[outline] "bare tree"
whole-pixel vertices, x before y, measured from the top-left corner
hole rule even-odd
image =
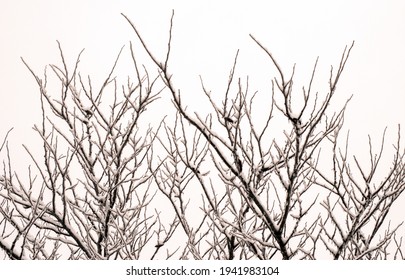
[[[203,118],[198,112],[189,112],[181,97],[181,88],[174,81],[175,73],[170,73],[169,66],[173,26],[173,13],[170,26],[168,47],[165,58],[160,59],[154,55],[134,24],[125,16],[142,45],[161,72],[162,78],[171,93],[173,102],[178,113],[174,128],[166,130],[167,138],[159,140],[167,151],[170,158],[160,163],[164,170],[156,180],[161,189],[170,190],[167,196],[173,205],[187,235],[189,251],[193,258],[237,259],[251,259],[291,258],[314,259],[320,254],[317,249],[322,246],[336,259],[380,259],[401,257],[401,247],[394,237],[397,227],[391,228],[385,222],[392,205],[404,189],[404,151],[400,147],[400,132],[392,167],[387,172],[387,176],[379,183],[374,183],[374,176],[382,155],[384,140],[378,154],[374,155],[370,139],[370,171],[366,172],[359,160],[354,155],[353,159],[361,177],[355,179],[350,167],[350,157],[339,148],[338,139],[344,119],[344,113],[347,103],[338,112],[330,112],[330,106],[354,43],[344,50],[337,70],[331,66],[328,91],[323,95],[314,94],[312,87],[318,61],[316,60],[308,85],[298,95],[293,89],[295,65],[290,75],[286,74],[268,49],[251,34],[252,39],[276,69],[277,75],[272,81],[272,96],[268,111],[257,111],[254,107],[260,93],[249,89],[249,79],[236,78],[235,73],[239,51],[236,55],[222,100],[216,101],[201,79],[201,88],[211,105],[212,113]],[[203,215],[190,227],[190,219],[185,215],[187,208],[187,190],[196,185],[200,185]],[[394,239],[396,253],[392,257],[387,248]],[[325,152],[329,157],[329,165],[324,162]],[[194,209],[189,209],[189,215],[196,217]],[[280,128],[280,117],[284,119],[284,126]]]
[[[128,84],[119,86],[113,74],[118,62],[122,49],[100,89],[96,90],[90,77],[83,77],[78,70],[81,52],[72,70],[68,66],[58,41],[62,66],[50,65],[51,72],[60,85],[60,91],[48,88],[49,71],[45,70],[43,79],[37,76],[24,60],[22,60],[34,77],[39,88],[42,111],[42,125],[33,127],[43,141],[43,158],[37,157],[26,147],[38,172],[37,176],[30,166],[28,180],[21,179],[18,174],[13,172],[11,166],[5,166],[2,178],[1,194],[2,198],[1,211],[2,238],[0,243],[10,258],[17,259],[28,258],[53,259],[57,258],[84,259],[139,258],[144,248],[154,234],[154,229],[162,226],[152,209],[146,208],[157,192],[151,190],[151,176],[146,163],[154,137],[153,128],[139,124],[148,106],[157,99],[162,87],[158,82],[158,76],[152,78],[146,71],[137,65],[131,45],[131,53],[136,74],[134,81],[128,78]]]
[[[253,90],[248,76],[244,78],[237,77],[239,50],[235,55],[223,94],[218,100],[200,77],[202,95],[209,101],[211,113],[204,116],[189,109],[182,99],[181,83],[170,70],[174,12],[170,24],[168,47],[163,59],[155,56],[135,25],[124,15],[154,65],[150,68],[142,66],[135,57],[132,44],[129,49],[136,76],[120,87],[114,74],[122,49],[100,89],[96,90],[90,77],[83,77],[78,70],[81,53],[70,71],[59,43],[61,66],[50,65],[51,72],[60,85],[59,91],[49,90],[47,69],[42,79],[23,61],[36,80],[40,93],[42,113],[42,124],[34,127],[43,143],[41,159],[25,146],[36,168],[28,167],[28,179],[23,179],[12,167],[12,160],[5,144],[7,155],[0,180],[0,224],[2,228],[0,247],[10,259],[145,259],[166,258],[189,259],[374,259],[403,258],[401,238],[395,237],[398,226],[389,225],[389,211],[405,188],[404,151],[400,146],[400,129],[392,163],[383,177],[377,176],[377,168],[381,168],[385,134],[376,154],[370,137],[370,161],[366,162],[348,153],[349,138],[341,135],[347,101],[338,111],[330,107],[354,44],[345,48],[337,68],[331,67],[327,93],[317,94],[313,88],[318,63],[316,59],[308,84],[298,92],[294,86],[295,65],[288,76],[270,51],[254,36],[249,36],[276,72],[268,93]],[[162,94],[171,95],[174,115],[152,127],[146,120],[146,111]],[[257,109],[264,100],[268,105],[266,111]]]
[[[319,185],[327,189],[329,194],[322,204],[328,214],[326,219],[320,223],[324,234],[321,238],[327,249],[335,259],[385,259],[389,257],[398,258],[403,258],[395,233],[400,225],[391,226],[390,223],[386,224],[387,217],[394,203],[404,190],[405,182],[404,151],[400,149],[400,129],[398,129],[398,143],[394,146],[395,150],[391,168],[385,168],[383,178],[378,178],[376,169],[380,168],[384,145],[385,131],[378,152],[374,152],[371,138],[369,138],[369,171],[366,170],[365,164],[361,164],[357,157],[353,156],[354,169],[351,167],[347,151],[347,143],[345,149],[341,150],[337,148],[336,134],[330,139],[334,146],[333,153],[333,175],[328,177],[322,174],[320,170],[315,171],[321,176],[317,180]],[[396,250],[388,249],[391,244]],[[354,176],[356,171],[359,176]]]

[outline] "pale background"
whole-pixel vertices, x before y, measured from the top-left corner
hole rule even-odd
[[[368,133],[378,145],[383,129],[387,127],[387,146],[385,159],[388,164],[392,158],[392,144],[396,142],[397,124],[405,125],[405,1],[189,1],[45,1],[0,0],[0,121],[0,135],[1,139],[11,127],[15,127],[9,138],[13,167],[27,169],[28,158],[21,145],[25,144],[33,149],[40,148],[40,142],[31,127],[41,121],[38,90],[33,78],[22,63],[20,57],[24,58],[38,75],[42,75],[45,64],[60,63],[56,40],[60,41],[67,57],[68,64],[72,67],[78,53],[85,47],[81,67],[82,71],[96,79],[103,79],[108,72],[120,48],[136,38],[129,25],[120,13],[126,14],[138,27],[153,50],[163,58],[166,46],[171,10],[175,9],[172,70],[182,82],[182,88],[191,89],[199,86],[199,75],[203,76],[211,88],[224,86],[236,50],[240,49],[241,74],[272,78],[275,72],[262,52],[249,37],[250,33],[260,40],[275,56],[284,70],[289,74],[293,65],[297,63],[297,89],[301,87],[300,80],[306,84],[316,57],[320,55],[319,70],[314,87],[322,92],[326,85],[331,64],[337,66],[345,46],[355,41],[355,46],[339,85],[335,102],[339,105],[353,95],[346,114],[345,131],[350,130],[351,151],[367,156]],[[396,204],[394,221],[403,221],[403,204]],[[405,127],[402,134],[405,139]]]
[[[287,73],[296,62],[299,74],[308,75],[317,56],[320,55],[320,64],[325,71],[319,75],[318,81],[325,84],[330,64],[336,65],[345,46],[355,40],[355,47],[340,85],[339,97],[345,99],[354,94],[348,110],[347,118],[354,140],[365,141],[367,134],[381,134],[386,125],[394,134],[397,125],[405,120],[404,100],[405,92],[405,1],[201,1],[45,1],[1,0],[0,19],[0,95],[2,107],[0,111],[1,124],[0,136],[11,127],[15,128],[11,139],[19,141],[30,136],[33,123],[39,119],[38,94],[35,82],[21,62],[20,56],[24,57],[38,74],[42,74],[43,68],[47,63],[59,63],[56,40],[60,41],[71,65],[81,49],[85,48],[82,66],[94,77],[104,77],[120,48],[136,38],[120,12],[124,13],[136,23],[154,50],[164,52],[171,9],[175,9],[174,48],[183,54],[175,63],[192,84],[197,83],[200,74],[211,82],[216,77],[220,77],[222,82],[226,79],[235,51],[240,48],[242,59],[262,60],[266,58],[248,36],[251,32],[270,49]],[[262,74],[257,68],[252,76]]]

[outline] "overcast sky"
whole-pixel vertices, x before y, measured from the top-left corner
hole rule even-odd
[[[85,48],[82,58],[82,70],[93,77],[102,79],[108,72],[120,48],[135,39],[133,32],[121,13],[126,14],[139,28],[152,49],[162,58],[165,51],[171,11],[175,10],[173,38],[173,56],[170,64],[183,89],[200,84],[198,75],[202,75],[213,90],[225,83],[236,51],[240,49],[240,73],[253,77],[272,77],[275,73],[266,57],[248,35],[252,34],[272,52],[284,70],[289,74],[295,62],[297,66],[298,91],[302,85],[298,82],[307,82],[316,58],[320,57],[318,75],[314,85],[321,93],[327,83],[331,64],[337,66],[345,46],[355,41],[355,45],[339,85],[336,102],[340,104],[353,95],[346,114],[345,129],[351,131],[352,146],[359,148],[358,152],[367,152],[367,135],[378,136],[388,127],[387,145],[394,143],[398,123],[405,125],[405,0],[375,1],[322,0],[300,1],[206,1],[110,1],[0,0],[0,105],[0,140],[10,128],[14,127],[10,139],[15,163],[19,161],[19,155],[25,153],[20,144],[34,146],[39,141],[32,129],[33,125],[40,122],[39,96],[35,81],[20,60],[22,56],[40,76],[46,64],[60,64],[56,40],[60,41],[65,52],[68,64],[72,67],[78,53]],[[402,135],[405,140],[405,126]],[[403,219],[402,211],[398,218]]]
[[[2,105],[0,135],[4,135],[10,127],[15,127],[10,139],[17,143],[27,141],[33,136],[32,125],[40,121],[39,94],[34,80],[20,60],[21,55],[38,74],[42,74],[43,68],[47,63],[60,63],[56,41],[60,41],[71,66],[80,50],[86,48],[82,58],[84,70],[94,77],[104,77],[120,48],[136,38],[121,13],[125,13],[139,28],[155,52],[164,55],[171,11],[175,9],[172,70],[183,79],[183,84],[199,84],[198,75],[202,75],[212,88],[225,81],[236,50],[240,48],[240,60],[251,77],[274,74],[265,56],[249,37],[251,33],[270,49],[286,72],[290,71],[294,63],[297,63],[297,77],[307,79],[316,57],[320,56],[318,77],[315,86],[321,90],[326,84],[331,64],[337,66],[344,47],[354,40],[355,45],[339,87],[338,95],[343,101],[354,95],[347,110],[346,127],[361,145],[367,144],[367,134],[380,135],[387,125],[390,135],[395,135],[398,122],[404,124],[405,116],[405,1],[198,1],[45,1],[1,0],[0,19],[0,96]]]

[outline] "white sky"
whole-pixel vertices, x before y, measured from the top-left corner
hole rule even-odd
[[[120,13],[125,13],[139,28],[154,52],[163,59],[166,48],[171,9],[175,9],[171,70],[184,94],[194,99],[201,94],[198,74],[202,75],[207,87],[220,94],[226,84],[230,68],[236,51],[240,48],[239,69],[242,77],[249,74],[253,89],[268,90],[268,81],[277,73],[264,54],[249,37],[250,33],[262,42],[274,55],[286,73],[290,73],[293,65],[297,62],[295,86],[298,93],[302,85],[307,85],[316,56],[320,58],[314,89],[323,92],[327,83],[331,63],[337,68],[344,47],[355,40],[355,46],[341,80],[335,100],[338,108],[346,99],[353,95],[346,114],[346,129],[350,129],[352,149],[358,153],[367,154],[368,133],[377,138],[388,126],[388,146],[396,141],[397,124],[405,125],[405,1],[315,1],[122,1],[108,1],[0,0],[1,5],[0,14],[0,98],[2,106],[0,113],[0,137],[10,128],[15,127],[10,137],[12,151],[17,158],[26,155],[21,146],[22,142],[33,147],[40,144],[39,139],[32,129],[33,124],[40,122],[39,96],[35,81],[20,60],[21,55],[38,74],[42,75],[45,64],[60,64],[56,40],[61,42],[68,64],[73,67],[77,54],[85,47],[81,62],[82,73],[91,75],[93,80],[105,78],[120,48],[136,39],[129,25]],[[129,58],[129,53],[124,51],[123,60]],[[131,66],[125,74],[134,74]],[[139,58],[144,54],[137,52]],[[194,102],[195,107],[201,102]]]
[[[248,36],[251,32],[270,49],[287,73],[296,62],[298,73],[307,78],[316,57],[320,55],[319,82],[325,84],[330,64],[336,65],[345,46],[356,40],[355,47],[340,85],[339,95],[343,100],[354,94],[347,112],[347,124],[352,132],[365,140],[368,133],[381,133],[385,125],[395,134],[396,125],[405,121],[405,78],[405,1],[155,1],[45,1],[1,0],[0,19],[0,34],[2,43],[0,47],[0,96],[2,105],[0,135],[4,134],[9,127],[16,127],[11,138],[15,140],[32,135],[31,127],[39,118],[38,93],[33,79],[20,61],[22,55],[40,75],[46,63],[59,63],[56,40],[60,41],[71,65],[81,48],[86,49],[82,59],[86,71],[94,77],[104,77],[120,47],[135,39],[128,24],[119,13],[124,12],[138,26],[157,53],[165,51],[168,26],[171,10],[175,8],[174,51],[178,55],[172,65],[179,75],[185,75],[185,80],[197,85],[199,73],[206,78],[210,86],[216,81],[224,84],[236,49],[241,49],[241,61],[248,61],[254,66],[250,75],[275,75],[263,54]]]
[[[314,86],[322,90],[327,82],[330,64],[337,66],[344,47],[355,40],[355,45],[338,89],[338,104],[353,95],[346,114],[346,129],[350,129],[354,147],[366,149],[368,134],[380,136],[387,125],[389,134],[388,145],[395,142],[397,124],[405,125],[405,1],[341,1],[275,1],[63,1],[41,0],[33,1],[11,0],[0,0],[0,105],[0,140],[8,129],[14,127],[10,140],[14,155],[24,154],[21,144],[38,143],[38,138],[31,128],[40,121],[39,94],[34,80],[20,60],[21,55],[40,76],[46,63],[60,63],[56,40],[60,41],[71,66],[80,50],[86,48],[82,58],[84,72],[96,78],[105,78],[120,48],[135,38],[130,26],[120,14],[124,13],[137,25],[156,54],[164,55],[171,11],[175,8],[172,69],[184,88],[199,86],[199,74],[205,78],[210,88],[217,89],[225,83],[237,48],[240,52],[241,74],[260,77],[271,77],[276,73],[265,56],[249,37],[250,32],[271,51],[288,74],[296,62],[298,82],[305,78],[305,86],[316,57],[320,56],[318,77]]]

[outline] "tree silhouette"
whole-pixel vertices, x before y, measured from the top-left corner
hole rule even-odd
[[[90,77],[83,77],[79,70],[80,53],[71,71],[60,46],[61,66],[51,65],[41,78],[23,61],[36,80],[40,93],[43,123],[34,127],[43,143],[42,158],[38,158],[26,147],[35,168],[29,167],[29,175],[26,180],[13,170],[7,145],[1,147],[7,154],[0,183],[1,205],[0,209],[2,233],[0,246],[11,259],[239,259],[403,259],[401,240],[394,235],[400,225],[390,226],[389,212],[405,188],[404,151],[400,146],[400,128],[391,166],[384,167],[382,162],[385,134],[377,151],[369,138],[369,160],[364,161],[348,152],[349,138],[341,134],[347,102],[336,112],[331,106],[354,43],[344,49],[337,68],[331,67],[327,93],[316,93],[313,83],[318,63],[316,59],[308,84],[297,91],[294,85],[295,65],[287,75],[270,51],[254,36],[249,37],[276,72],[268,92],[254,91],[248,76],[244,78],[237,77],[239,50],[234,57],[224,93],[214,96],[201,77],[201,92],[210,105],[208,115],[191,110],[182,98],[182,84],[170,70],[174,11],[170,23],[169,39],[165,56],[160,58],[154,54],[134,23],[123,14],[154,66],[141,66],[131,43],[129,48],[136,75],[125,85],[119,85],[114,74],[122,49],[98,91]],[[170,97],[173,114],[151,127],[146,111],[164,95]],[[48,88],[48,71],[60,85],[59,92]],[[264,101],[268,105],[264,111],[261,105]]]

